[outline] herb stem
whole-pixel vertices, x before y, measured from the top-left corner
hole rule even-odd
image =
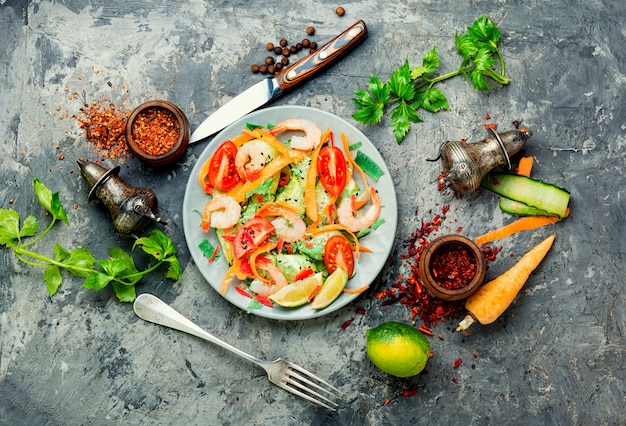
[[[25,248],[31,246],[35,244],[40,240],[52,229],[55,224],[57,220],[53,215],[51,222],[50,223],[45,230],[40,233],[36,238],[34,238],[27,243],[20,245],[21,248]],[[20,242],[21,244],[21,239]]]
[[[67,265],[61,262],[59,262],[51,258],[29,250],[26,250],[24,245],[19,247],[14,247],[14,252],[18,258],[29,265],[41,267],[45,267],[53,265],[64,269],[68,269]],[[73,271],[78,271],[90,273],[95,271],[94,269],[75,266],[71,266]],[[40,261],[44,263],[31,262],[23,256],[26,256]]]

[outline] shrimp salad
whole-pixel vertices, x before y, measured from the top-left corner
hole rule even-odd
[[[221,285],[222,295],[233,285],[237,292],[251,299],[250,306],[285,306],[275,296],[280,290],[313,276],[320,277],[320,285],[314,287],[305,301],[312,302],[327,282],[326,278],[340,268],[349,279],[356,275],[355,266],[361,254],[376,251],[361,245],[359,239],[375,230],[385,222],[380,213],[383,208],[378,193],[368,177],[354,160],[350,152],[356,148],[343,133],[335,136],[330,127],[321,130],[312,120],[288,119],[273,126],[262,127],[248,124],[237,137],[223,141],[209,158],[203,162],[197,179],[207,199],[199,225],[204,233],[214,231],[219,242],[219,254],[229,265]],[[343,285],[337,292],[347,291],[356,294],[365,290],[368,286],[347,290]],[[322,309],[328,305],[316,308],[314,303],[310,303],[311,309]],[[208,260],[214,261],[215,253]]]

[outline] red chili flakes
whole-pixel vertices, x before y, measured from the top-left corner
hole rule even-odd
[[[164,108],[150,108],[137,115],[132,124],[132,137],[142,150],[151,155],[161,155],[170,151],[179,138],[180,134],[180,125],[175,115],[170,111]]]
[[[407,389],[403,390],[403,396],[406,397],[412,396],[416,395],[417,391],[417,384],[414,383],[409,389]]]
[[[418,328],[419,331],[430,336],[432,336],[433,335],[432,330],[431,330],[427,327],[424,325],[420,325]]]
[[[342,329],[344,330],[348,328],[354,320],[355,318],[353,317],[343,323],[341,326]]]
[[[452,367],[454,369],[458,368],[462,363],[462,359],[460,358],[458,359],[457,359],[454,363]]]
[[[112,159],[126,157],[128,149],[125,133],[126,123],[131,111],[123,109],[119,110],[112,104],[104,105],[103,102],[108,102],[108,98],[104,98],[100,101],[96,101],[91,104],[86,103],[80,109],[81,115],[72,116],[77,120],[80,127],[85,130],[85,136],[87,141],[93,144],[96,153],[103,157]]]
[[[485,130],[488,130],[490,128],[495,131],[497,130],[497,124],[493,123],[486,123],[488,124],[484,124]]]
[[[521,124],[522,123],[518,120],[514,120],[512,123],[515,128],[515,129],[519,129],[519,127]]]
[[[363,315],[365,315],[367,311],[366,310],[365,308],[361,307],[357,307],[356,309],[356,313]]]
[[[436,250],[432,258],[432,273],[438,284],[445,288],[450,290],[462,288],[469,284],[476,274],[477,262],[465,246],[458,244],[450,244],[448,249],[444,250]]]
[[[456,384],[457,383],[457,379],[453,377],[451,380],[452,382]]]
[[[492,119],[491,118],[489,114],[490,113],[486,113],[485,115],[485,119],[488,120]]]
[[[264,305],[268,307],[273,308],[273,303],[269,298],[258,295],[255,295],[254,298],[256,300]]]
[[[251,298],[252,298],[252,295],[240,287],[239,286],[235,286],[235,290],[240,294],[246,297]]]

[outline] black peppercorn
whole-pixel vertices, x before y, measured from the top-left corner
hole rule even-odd
[[[283,57],[280,62],[283,66],[285,66],[289,64],[289,59],[287,57]]]
[[[296,54],[298,51],[296,47],[297,46],[291,46],[289,49],[291,54]]]
[[[274,49],[274,44],[270,42],[266,44],[266,47],[268,51],[273,51]]]
[[[266,74],[268,71],[268,67],[266,65],[262,65],[259,67],[259,71],[263,74]]]
[[[282,38],[280,41],[280,46],[285,47],[287,46],[288,42],[285,38]]]
[[[254,64],[251,67],[251,71],[254,73],[258,73],[259,71],[260,70],[258,65]]]
[[[281,47],[278,47],[278,46],[274,48],[274,52],[276,55],[280,55],[282,52],[282,51]]]
[[[317,50],[318,46],[316,42],[315,43],[314,41],[310,43],[310,48],[314,50]]]
[[[306,33],[309,35],[314,35],[315,33],[315,28],[313,26],[309,26],[308,28],[307,26]]]
[[[310,40],[306,38],[304,38],[301,43],[301,44],[304,48],[308,48],[310,45]]]
[[[335,13],[339,16],[344,16],[345,14],[345,9],[342,7],[337,7]]]
[[[283,67],[283,64],[281,62],[277,62],[274,66],[276,71],[280,71]]]
[[[290,54],[290,49],[288,48],[283,48],[282,51],[282,55],[286,57],[288,57]]]
[[[269,65],[268,68],[268,73],[272,74],[272,75],[276,73],[276,69],[275,65]]]
[[[267,65],[271,65],[275,62],[273,57],[269,56],[267,58],[266,56],[265,62]]]
[[[302,43],[297,43],[295,46],[297,51],[298,51],[302,50],[303,46]]]

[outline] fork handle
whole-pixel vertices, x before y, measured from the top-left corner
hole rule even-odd
[[[206,331],[191,321],[164,302],[152,294],[141,294],[136,299],[134,303],[133,308],[137,316],[149,322],[154,323],[187,333],[211,342],[240,356],[258,365],[263,365],[261,360],[225,342]]]

